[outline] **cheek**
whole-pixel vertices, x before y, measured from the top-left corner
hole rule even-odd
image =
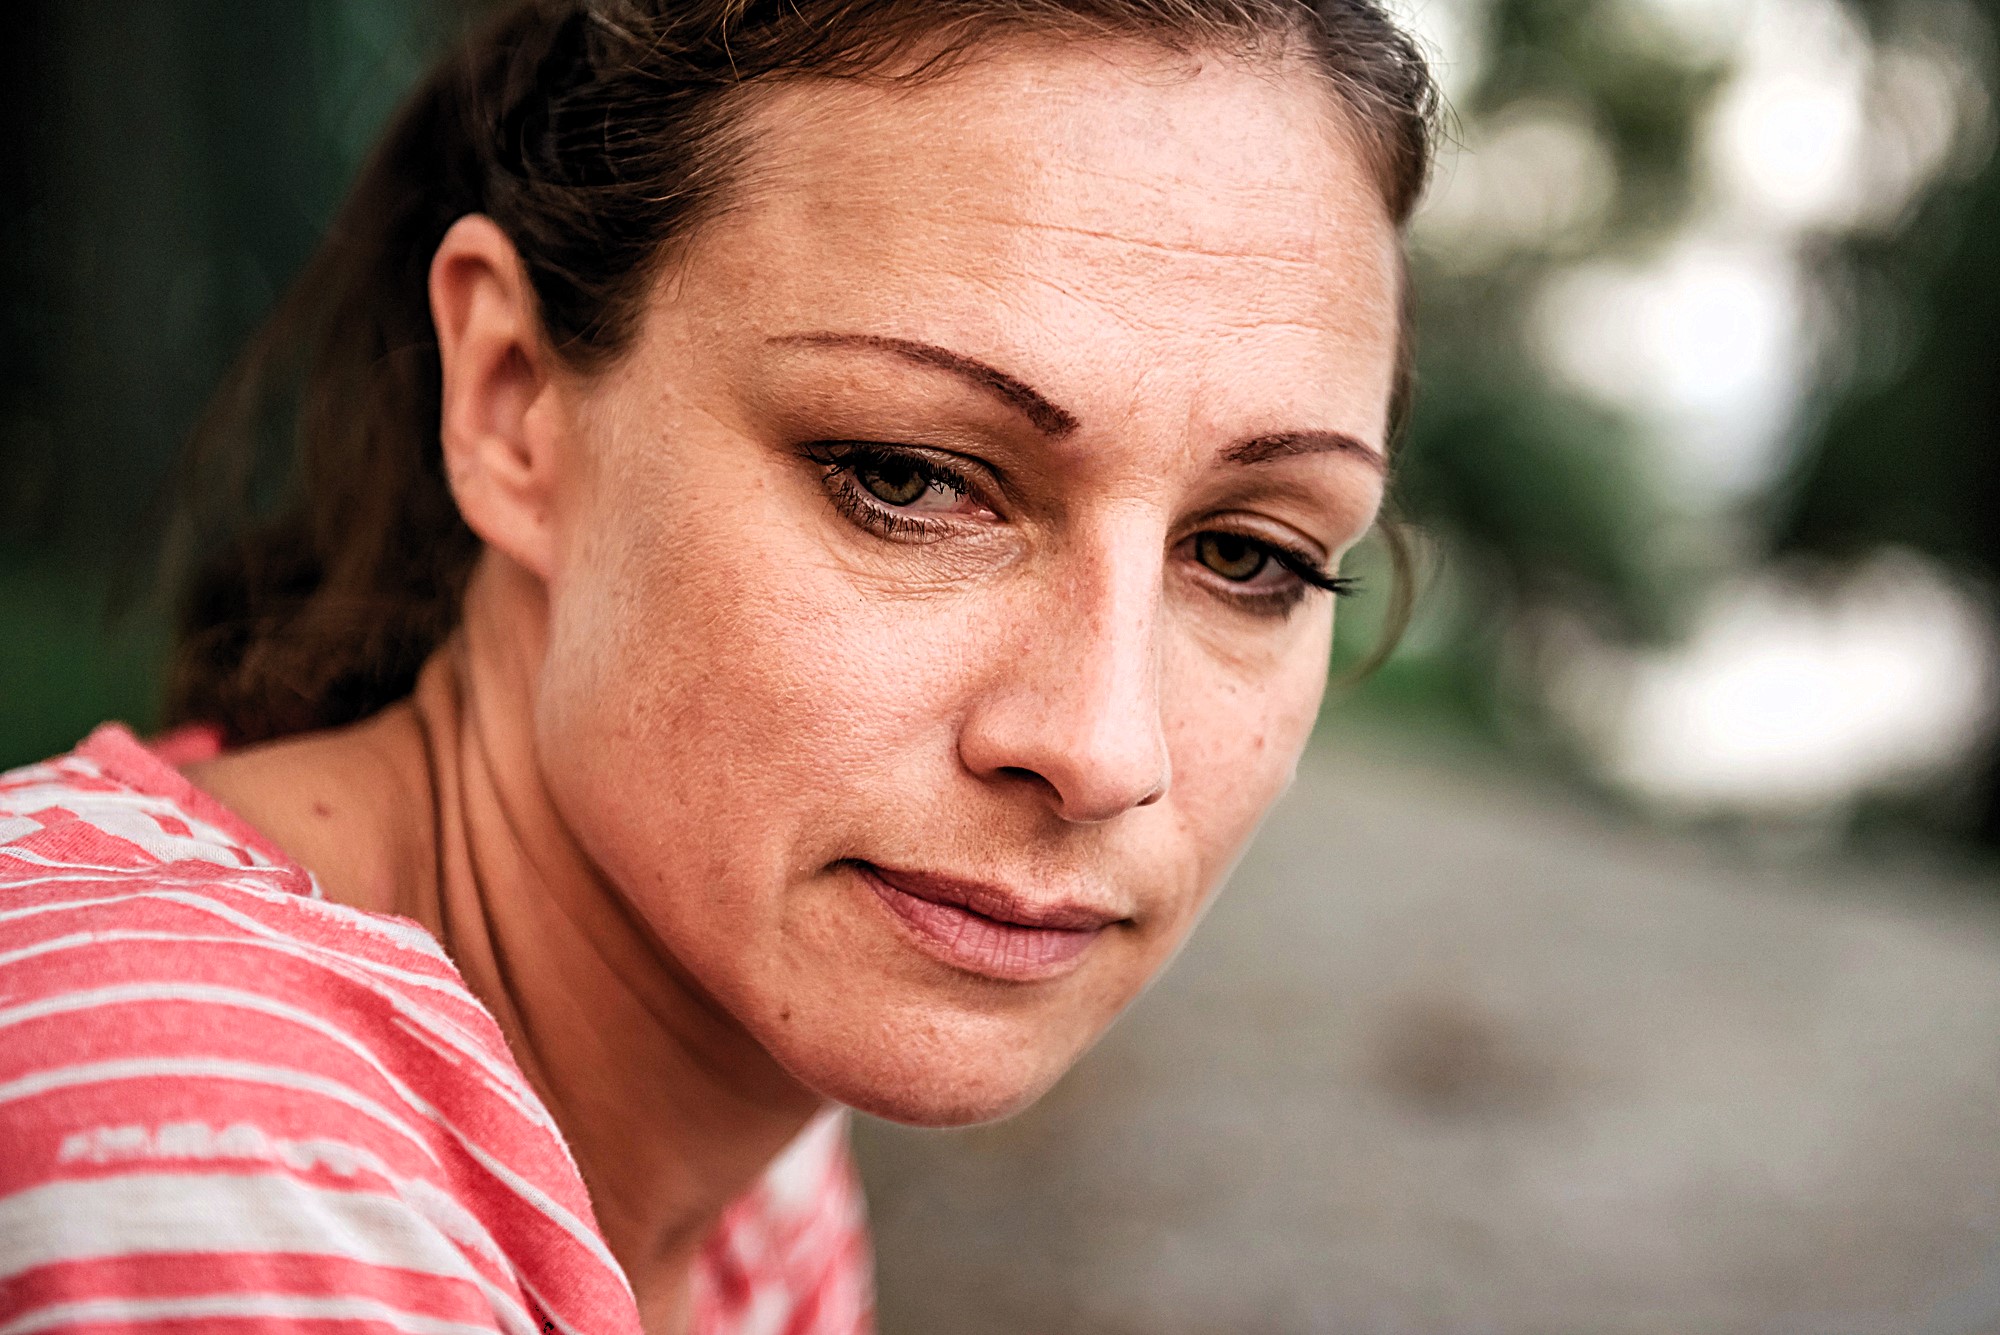
[[[723,486],[665,468],[653,477],[623,477],[598,531],[577,550],[557,599],[541,692],[542,750],[556,802],[593,858],[695,968],[735,973],[745,930],[778,931],[787,907],[780,889],[808,873],[861,805],[893,812],[899,791],[925,780],[918,768],[951,754],[945,692],[964,652],[953,628],[864,586],[829,561],[820,519],[779,479],[746,478],[738,469]]]
[[[1320,612],[1321,624],[1288,636],[1272,656],[1253,661],[1218,659],[1209,640],[1186,643],[1170,659],[1169,707],[1165,721],[1173,765],[1172,803],[1184,855],[1199,867],[1200,883],[1212,891],[1272,805],[1287,790],[1317,719],[1326,684],[1330,618]]]

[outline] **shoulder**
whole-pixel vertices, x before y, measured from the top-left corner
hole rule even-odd
[[[146,765],[141,755],[89,744],[63,759],[0,776],[0,1320],[32,1312],[60,1327],[66,1310],[117,1320],[205,1320],[227,1315],[380,1320],[395,1328],[416,1312],[442,1329],[541,1328],[533,1271],[596,1272],[599,1298],[623,1288],[586,1219],[588,1208],[553,1125],[512,1062],[497,1028],[421,928],[321,901],[305,872]],[[558,1311],[581,1294],[544,1296]]]
[[[417,1021],[439,1020],[497,1057],[504,1047],[433,939],[414,925],[320,900],[309,875],[249,832],[230,829],[158,775],[89,743],[59,760],[0,775],[0,1059],[66,1059],[68,1088],[92,1070],[116,1084],[121,1106],[147,1093],[146,1072],[219,1071],[291,1070],[294,1084],[320,1075],[360,1089],[394,1077],[386,1061],[404,1062]],[[0,1117],[21,1100],[0,1098]]]

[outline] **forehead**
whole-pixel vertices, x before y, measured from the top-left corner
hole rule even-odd
[[[901,87],[813,81],[766,91],[748,115],[749,146],[730,208],[708,228],[682,278],[709,270],[739,316],[939,341],[1000,356],[1082,402],[1173,382],[1219,413],[1235,398],[1300,425],[1299,414],[1348,418],[1309,424],[1379,435],[1379,423],[1359,420],[1385,408],[1399,328],[1400,243],[1337,100],[1304,70],[1224,56],[1166,53],[1144,46],[1043,42],[995,50],[941,77]]]

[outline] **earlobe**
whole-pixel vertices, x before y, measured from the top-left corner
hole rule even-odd
[[[454,223],[435,253],[429,274],[429,296],[442,367],[440,434],[446,473],[462,516],[483,542],[546,580],[550,574],[554,549],[552,526],[561,421],[552,353],[547,347],[534,295],[512,243],[490,218],[470,214]]]

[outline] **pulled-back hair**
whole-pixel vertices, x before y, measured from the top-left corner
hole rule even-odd
[[[551,348],[580,368],[612,358],[627,343],[652,277],[717,203],[732,180],[746,92],[784,80],[933,78],[994,41],[1016,35],[1144,39],[1172,50],[1241,52],[1316,69],[1345,107],[1391,219],[1405,225],[1428,173],[1436,95],[1421,55],[1370,0],[518,0],[439,64],[410,97],[362,169],[318,252],[226,379],[194,433],[183,475],[198,546],[207,548],[185,596],[168,685],[168,720],[211,722],[236,744],[356,721],[407,695],[423,662],[453,629],[479,544],[458,514],[444,475],[439,438],[441,366],[428,303],[428,266],[447,229],[466,214],[489,215],[519,251]],[[290,432],[289,501],[263,523],[235,523],[273,425]]]

